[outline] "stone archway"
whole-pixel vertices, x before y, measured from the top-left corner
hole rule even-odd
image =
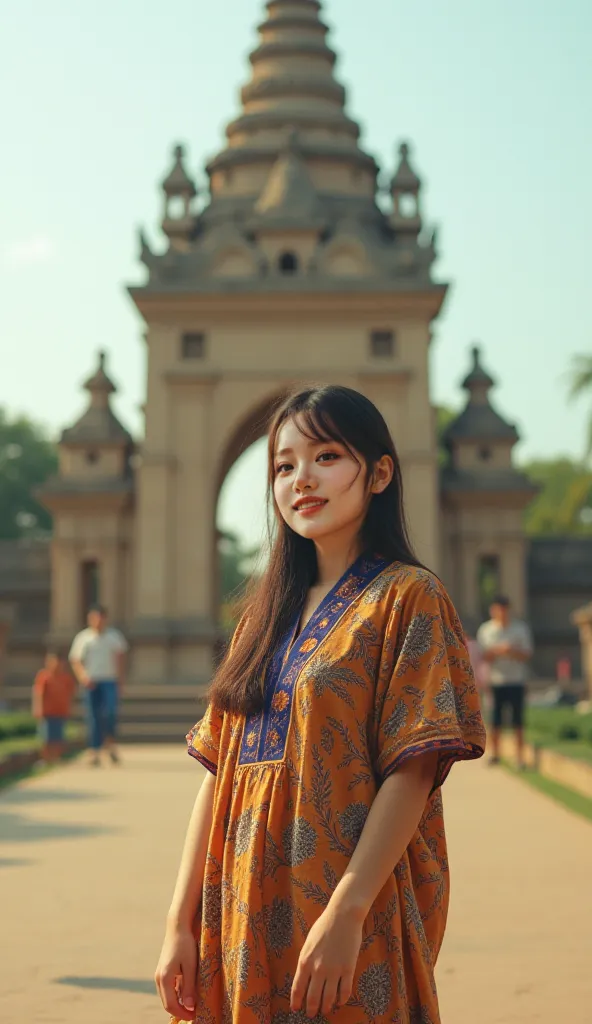
[[[219,538],[219,529],[218,518],[220,497],[223,486],[232,469],[254,444],[265,436],[274,413],[288,392],[286,388],[276,391],[257,402],[234,424],[233,429],[220,456],[215,485],[215,500],[213,505],[212,542],[216,548]],[[213,615],[217,620],[221,601],[220,586],[220,570],[219,557],[212,564],[212,582],[211,586]]]

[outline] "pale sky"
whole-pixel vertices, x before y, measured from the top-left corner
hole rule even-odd
[[[567,402],[565,376],[572,354],[592,350],[590,287],[592,216],[592,2],[583,0],[424,0],[420,5],[388,0],[326,0],[325,12],[340,59],[336,75],[349,89],[348,109],[363,126],[363,145],[391,175],[399,141],[411,140],[415,165],[425,180],[424,205],[429,220],[439,225],[441,258],[436,272],[453,286],[434,339],[431,370],[434,401],[459,403],[458,381],[466,373],[471,342],[482,340],[488,368],[499,381],[496,405],[522,432],[519,458],[582,453],[587,407]],[[247,59],[263,9],[262,0],[228,0],[214,4],[183,0],[51,0],[0,0],[0,94],[3,98],[0,231],[0,402],[12,412],[27,412],[56,432],[79,414],[83,403],[79,385],[93,367],[100,347],[109,350],[109,369],[121,388],[115,409],[137,434],[146,378],[141,322],[123,287],[142,278],[135,233],[140,224],[159,241],[160,192],[157,184],[170,167],[170,151],[177,140],[188,144],[191,167],[203,188],[205,160],[221,147],[224,125],[238,112],[238,89],[248,78]],[[249,455],[225,488],[222,522],[252,535],[260,501],[261,458]]]

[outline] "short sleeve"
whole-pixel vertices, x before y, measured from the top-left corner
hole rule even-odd
[[[531,655],[533,654],[533,640],[531,631],[529,627],[526,623],[521,623],[522,644],[521,645],[525,653]]]
[[[426,752],[438,751],[439,759],[434,788],[441,786],[455,761],[479,758],[485,751],[485,734],[474,676],[459,618],[442,585],[431,575],[423,573],[415,579],[402,599],[402,607],[397,601],[390,625],[392,636],[387,628],[387,645],[394,646],[394,656],[388,664],[388,674],[377,691],[377,730],[378,774],[384,779],[394,772],[408,759]]]
[[[206,769],[214,775],[217,773],[221,734],[223,721],[223,713],[210,704],[201,720],[187,735],[188,753],[201,763]]]
[[[47,673],[42,670],[36,674],[33,685],[34,689],[37,693],[42,694],[46,687],[47,683]]]
[[[69,659],[72,661],[80,661],[84,658],[85,636],[84,632],[79,632],[74,639],[69,654]]]
[[[203,717],[187,735],[188,753],[201,763],[205,768],[213,774],[217,774],[221,735],[224,722],[224,713],[210,702]],[[245,614],[238,623],[230,643],[230,657],[243,628],[247,618]]]
[[[122,633],[117,630],[115,630],[113,634],[114,645],[114,650],[118,653],[124,653],[128,651],[129,647],[128,643]]]

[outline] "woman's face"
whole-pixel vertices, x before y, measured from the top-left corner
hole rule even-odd
[[[285,422],[279,430],[276,440],[274,460],[274,496],[283,519],[299,535],[317,542],[342,533],[345,541],[357,536],[364,520],[369,500],[364,463],[360,456],[359,462],[337,441],[317,441],[306,437],[298,427],[298,417]],[[392,475],[392,471],[383,486],[379,480],[370,489],[376,493],[386,487]]]

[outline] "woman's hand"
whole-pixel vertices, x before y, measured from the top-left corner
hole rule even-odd
[[[158,965],[155,974],[155,982],[165,1010],[181,1020],[194,1022],[195,1018],[195,996],[197,965],[197,944],[191,929],[171,925],[167,930]]]
[[[329,906],[312,927],[302,949],[292,989],[291,1008],[293,1012],[304,1009],[309,1018],[314,1018],[320,1011],[324,1016],[347,1003],[352,993],[353,981],[362,941],[362,921]]]

